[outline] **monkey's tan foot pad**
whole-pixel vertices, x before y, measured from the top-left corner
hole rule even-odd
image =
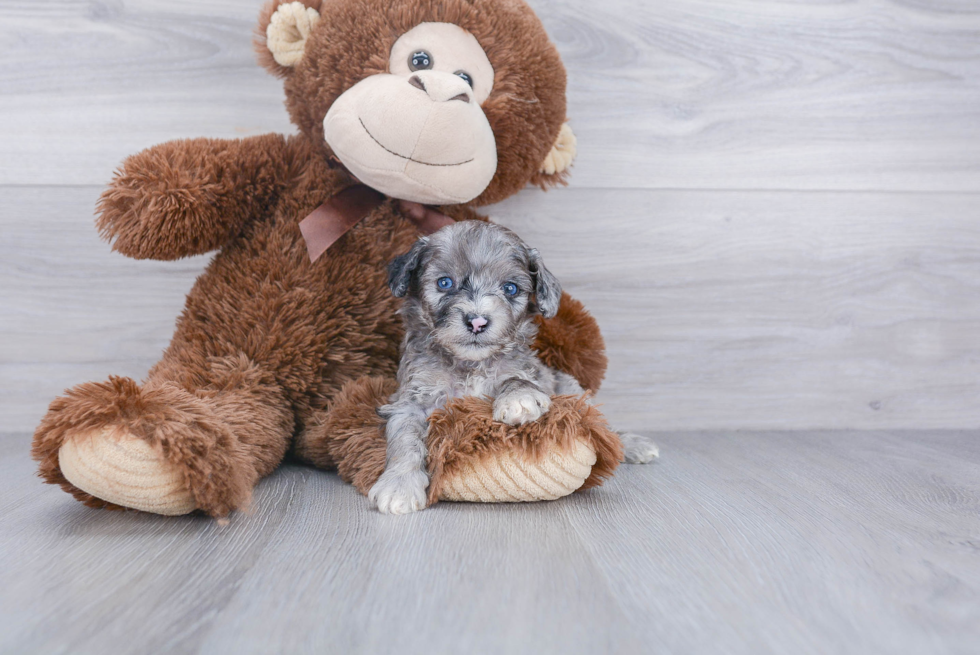
[[[556,499],[569,495],[581,487],[589,477],[597,460],[596,450],[586,440],[576,439],[569,450],[554,449],[535,461],[530,461],[517,452],[509,452],[491,455],[477,461],[466,464],[457,471],[446,474],[439,498],[446,501],[486,502],[524,502]]]
[[[122,506],[162,515],[179,515],[186,514],[196,509],[195,499],[179,474],[163,455],[142,439],[127,434],[102,430],[103,431],[66,440],[59,450],[59,464],[63,475],[74,486],[100,499]]]

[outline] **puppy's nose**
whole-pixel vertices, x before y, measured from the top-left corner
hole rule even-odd
[[[485,330],[489,323],[489,319],[483,316],[472,314],[465,314],[464,321],[468,328],[472,333],[477,334]]]

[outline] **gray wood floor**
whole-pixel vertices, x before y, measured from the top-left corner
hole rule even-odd
[[[306,652],[980,653],[980,101],[980,5],[974,0],[604,0],[533,0],[569,70],[569,116],[580,142],[571,187],[543,194],[531,189],[489,210],[539,248],[570,292],[587,303],[601,323],[610,351],[610,370],[600,398],[608,415],[621,427],[659,434],[664,460],[651,467],[625,467],[606,487],[555,503],[514,506],[441,505],[412,517],[382,518],[333,474],[289,465],[259,485],[252,510],[222,525],[196,516],[177,519],[89,510],[34,478],[28,438],[50,399],[72,384],[118,374],[140,378],[164,349],[186,292],[209,258],[139,263],[110,253],[94,232],[91,209],[122,157],[169,138],[293,132],[282,106],[281,84],[255,65],[249,38],[261,0],[2,0],[0,18],[0,653]]]
[[[258,486],[251,511],[224,525],[199,517],[174,518],[86,509],[53,488],[40,488],[25,452],[26,434],[0,440],[0,653],[310,652],[345,653],[818,653],[978,653],[980,635],[980,434],[973,432],[792,432],[688,433],[663,436],[664,458],[658,465],[625,467],[607,486],[552,503],[513,505],[441,504],[411,517],[387,517],[368,510],[366,500],[330,473],[288,465]]]

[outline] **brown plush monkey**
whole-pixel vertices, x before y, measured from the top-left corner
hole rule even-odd
[[[198,510],[220,517],[246,503],[257,480],[273,471],[289,452],[317,466],[336,468],[363,493],[384,467],[384,441],[375,409],[392,391],[402,331],[396,300],[386,286],[386,264],[414,242],[430,216],[483,220],[471,208],[503,200],[530,183],[546,187],[562,182],[574,152],[574,138],[565,122],[565,73],[559,57],[532,11],[521,0],[275,0],[262,12],[256,42],[261,64],[285,80],[286,106],[300,133],[290,137],[273,134],[238,140],[195,139],[164,143],[127,158],[99,202],[98,228],[115,250],[132,257],[168,260],[218,250],[189,294],[170,346],[142,384],[122,377],[78,385],[54,401],[35,434],[33,448],[42,476],[92,507],[125,506],[169,515]],[[430,499],[522,500],[557,497],[609,475],[621,458],[621,446],[596,410],[577,398],[559,398],[541,421],[514,428],[492,422],[487,401],[464,398],[432,417],[429,442]],[[599,331],[581,304],[565,296],[558,317],[543,322],[536,346],[545,362],[573,374],[586,388],[597,389],[607,364]]]

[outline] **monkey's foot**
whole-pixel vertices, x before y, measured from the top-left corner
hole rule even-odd
[[[595,448],[585,440],[576,439],[568,450],[554,448],[538,461],[530,461],[519,452],[504,452],[472,462],[445,476],[440,496],[441,500],[477,502],[522,502],[557,499],[568,495],[580,488],[590,476],[597,459]]]
[[[73,485],[97,498],[125,507],[163,515],[182,515],[197,509],[194,497],[180,473],[163,455],[146,441],[117,428],[104,428],[93,433],[77,435],[65,441],[58,452],[59,465],[63,475]]]

